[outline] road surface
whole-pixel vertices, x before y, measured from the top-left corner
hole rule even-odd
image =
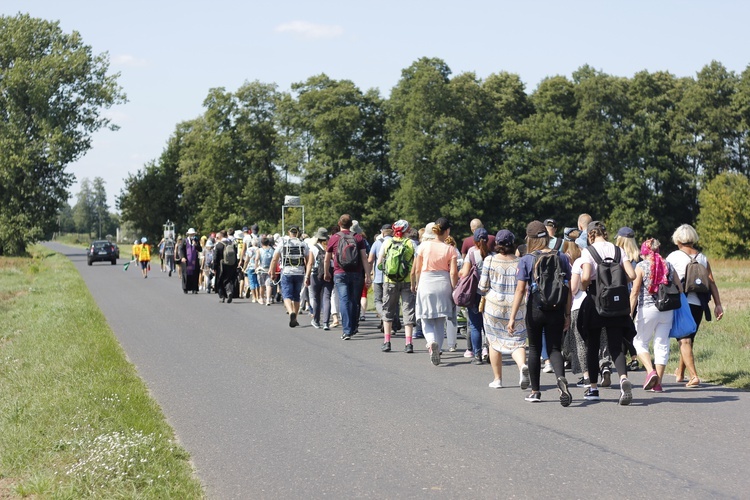
[[[168,277],[155,266],[147,280],[135,269],[101,262],[87,267],[84,250],[51,243],[49,247],[68,256],[80,272],[128,356],[162,408],[182,444],[188,450],[210,498],[543,498],[749,498],[750,393],[717,386],[688,389],[667,376],[663,395],[641,391],[644,371],[633,373],[634,401],[630,407],[617,406],[618,386],[601,390],[602,402],[584,402],[575,374],[568,374],[574,401],[567,409],[559,404],[553,374],[542,374],[542,404],[527,403],[518,385],[518,372],[510,358],[504,361],[504,389],[494,390],[486,386],[493,378],[489,365],[473,366],[460,352],[444,354],[442,366],[432,367],[423,340],[415,340],[415,354],[403,354],[403,337],[393,338],[393,352],[381,353],[381,338],[372,312],[352,341],[341,341],[341,329],[315,330],[303,316],[300,327],[291,329],[282,305],[262,306],[243,300],[221,305],[214,294],[183,295],[177,276]]]

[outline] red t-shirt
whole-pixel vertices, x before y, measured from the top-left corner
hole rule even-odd
[[[339,266],[338,260],[336,257],[338,245],[340,239],[339,232],[330,237],[326,249],[327,252],[331,252],[334,263],[334,274],[341,274],[347,272]],[[347,230],[340,231],[346,234],[352,234],[357,244],[357,249],[366,251],[367,246],[365,241],[361,234],[354,234]],[[363,263],[361,257],[357,270],[353,272],[363,272]]]
[[[461,249],[461,253],[464,257],[471,248],[475,246],[473,235],[464,239],[462,243]],[[495,242],[495,235],[488,235],[488,249],[490,253],[494,250]]]

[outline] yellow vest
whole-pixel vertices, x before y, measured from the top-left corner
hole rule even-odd
[[[151,260],[150,253],[150,248],[148,244],[141,244],[140,247],[138,255],[139,255],[139,261],[143,262],[144,261],[149,261]]]

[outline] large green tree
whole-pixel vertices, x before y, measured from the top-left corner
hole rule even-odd
[[[118,74],[108,75],[109,64],[107,53],[94,55],[90,46],[85,45],[79,33],[64,33],[57,22],[51,22],[20,14],[13,17],[0,16],[0,254],[22,254],[28,243],[54,231],[59,211],[68,197],[68,189],[73,181],[73,175],[66,171],[66,166],[81,157],[91,146],[91,134],[104,127],[115,128],[100,111],[125,101],[125,96],[117,82]]]

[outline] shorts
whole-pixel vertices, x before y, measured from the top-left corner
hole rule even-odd
[[[149,261],[139,261],[139,262],[141,269],[147,269],[147,268],[150,263]]]
[[[304,275],[290,275],[282,274],[280,283],[281,287],[282,298],[291,300],[293,302],[300,302],[301,291],[304,284]]]
[[[398,315],[399,309],[399,299],[402,303],[403,319],[403,325],[416,325],[416,319],[415,309],[416,303],[416,294],[411,291],[411,284],[408,282],[399,282],[395,283],[383,283],[383,306],[384,320],[390,322],[395,321]]]
[[[248,270],[247,274],[249,285],[250,290],[254,290],[258,288],[260,286],[259,283],[257,275],[254,271],[255,270]]]

